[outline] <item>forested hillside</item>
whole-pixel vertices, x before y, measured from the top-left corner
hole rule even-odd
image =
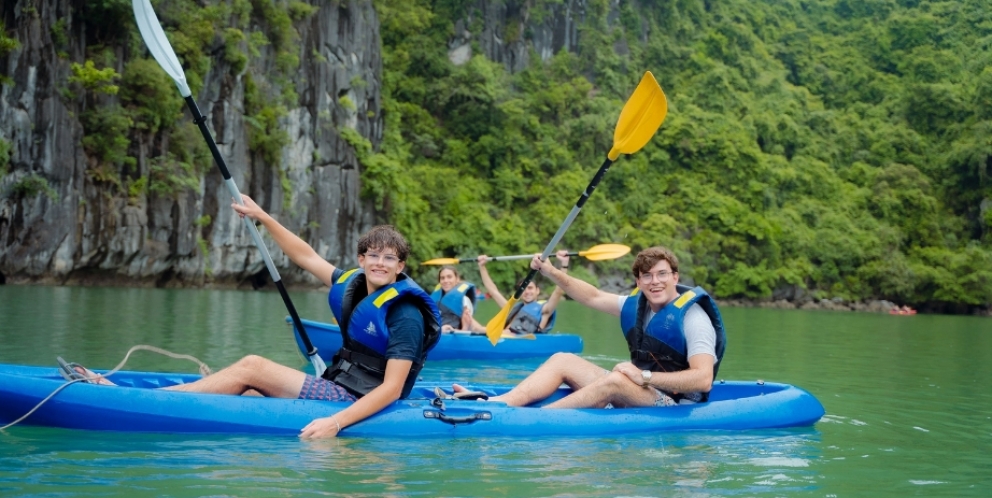
[[[413,241],[417,258],[534,252],[543,249],[606,155],[620,108],[644,71],[652,71],[668,95],[671,110],[658,135],[643,150],[615,164],[564,239],[562,247],[579,249],[603,242],[624,242],[637,250],[656,243],[674,247],[682,260],[682,275],[721,297],[765,298],[803,295],[851,300],[886,299],[935,311],[966,312],[989,307],[992,291],[992,5],[982,0],[925,1],[907,0],[705,0],[619,1],[619,17],[608,0],[590,0],[579,32],[577,53],[562,51],[544,62],[534,53],[528,68],[511,74],[503,65],[477,55],[463,65],[452,64],[447,53],[457,20],[479,19],[464,2],[449,0],[375,0],[383,37],[385,138],[380,151],[363,150],[364,190]],[[589,280],[626,271],[628,259],[577,271]],[[535,19],[562,0],[533,0],[512,12]],[[523,265],[491,265],[504,287],[523,271]],[[521,20],[511,18],[500,38],[511,41],[529,36]]]

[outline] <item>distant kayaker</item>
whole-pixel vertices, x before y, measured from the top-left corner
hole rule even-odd
[[[608,293],[555,269],[552,264],[535,256],[530,265],[553,281],[571,297],[588,307],[619,317],[622,330],[631,354],[631,360],[618,364],[610,371],[570,353],[557,353],[508,393],[491,399],[505,402],[511,406],[525,406],[547,398],[564,383],[575,391],[566,397],[549,404],[545,408],[644,407],[694,403],[707,400],[725,348],[725,334],[721,317],[714,300],[702,289],[679,286],[678,259],[669,249],[653,247],[640,251],[631,269],[638,288],[629,297]],[[456,393],[467,391],[462,386],[454,385]]]
[[[442,332],[451,332],[455,330],[477,331],[484,332],[484,328],[473,320],[474,311],[478,292],[474,284],[463,281],[459,272],[454,266],[445,265],[438,271],[438,285],[431,295],[437,304],[441,314]]]
[[[557,287],[546,301],[538,300],[540,289],[532,280],[521,295],[519,300],[507,316],[503,336],[512,337],[522,335],[546,332],[552,330],[556,317],[556,309],[564,293],[562,289]],[[507,299],[502,295],[488,273],[485,265],[490,259],[485,255],[479,255],[477,260],[482,282],[496,304],[501,308],[507,303]],[[567,250],[560,250],[555,254],[561,265],[561,274],[568,270],[569,258]],[[484,326],[479,325],[480,329],[485,330]]]
[[[330,287],[329,304],[342,332],[344,344],[334,357],[332,364],[318,377],[255,355],[247,356],[230,366],[198,381],[163,388],[178,391],[240,395],[252,391],[271,397],[354,402],[350,406],[334,415],[316,419],[301,429],[300,438],[316,438],[336,436],[345,428],[377,413],[398,399],[408,396],[430,349],[436,344],[440,334],[440,317],[434,301],[410,278],[403,273],[410,250],[406,239],[391,226],[376,226],[360,237],[357,249],[359,268],[347,271],[341,270],[322,258],[311,246],[276,221],[247,196],[243,196],[244,205],[232,204],[233,209],[241,215],[261,222],[286,255],[295,263],[315,276]],[[100,383],[110,382],[75,364],[72,370]]]

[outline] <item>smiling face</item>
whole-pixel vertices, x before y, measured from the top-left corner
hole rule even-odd
[[[369,248],[365,254],[360,254],[358,258],[359,264],[365,271],[369,294],[384,286],[396,282],[398,275],[402,272],[405,267],[405,262],[400,260],[395,250],[390,248],[381,247],[379,248]]]
[[[670,263],[663,259],[659,261],[647,271],[642,271],[637,279],[636,285],[646,298],[653,311],[657,312],[662,307],[678,297],[678,292],[675,287],[678,282],[678,273],[672,270]]]
[[[458,276],[454,270],[450,268],[443,268],[439,273],[439,282],[442,290],[446,293],[452,289],[458,282]]]
[[[527,286],[521,296],[520,300],[525,303],[529,303],[535,301],[538,297],[540,293],[539,287],[533,282],[529,282]]]

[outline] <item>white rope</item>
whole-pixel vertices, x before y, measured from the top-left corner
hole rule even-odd
[[[111,370],[103,374],[98,374],[68,381],[57,388],[23,416],[4,426],[0,427],[1,432],[19,423],[27,418],[57,394],[70,385],[78,382],[87,381],[92,381],[96,382],[100,378],[106,378],[118,372],[126,363],[132,353],[138,350],[144,350],[157,353],[177,359],[185,359],[197,363],[201,376],[207,376],[212,373],[209,367],[204,363],[198,359],[190,355],[174,353],[154,346],[146,345],[136,345],[129,349],[125,356],[119,364]]]

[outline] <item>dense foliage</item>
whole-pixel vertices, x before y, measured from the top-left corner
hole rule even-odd
[[[446,57],[456,20],[463,19],[476,36],[481,32],[480,13],[451,0],[376,0],[384,45],[385,139],[380,151],[363,157],[365,189],[413,241],[416,258],[535,252],[544,247],[605,157],[620,108],[645,69],[653,72],[669,96],[670,112],[658,135],[643,150],[614,165],[561,244],[577,250],[602,242],[623,242],[637,250],[656,243],[673,247],[682,259],[682,275],[724,297],[766,298],[803,292],[817,297],[856,300],[883,298],[936,310],[959,311],[990,306],[992,295],[992,6],[981,0],[723,0],[619,1],[619,17],[607,24],[611,1],[591,0],[579,34],[579,53],[560,52],[544,62],[533,52],[530,67],[515,73],[478,55],[458,67]],[[524,265],[490,265],[500,285],[508,286]],[[501,37],[509,41],[527,36],[527,24],[511,16]],[[557,0],[530,3],[530,23],[551,11]],[[629,258],[613,264],[595,264],[597,275],[624,273]]]

